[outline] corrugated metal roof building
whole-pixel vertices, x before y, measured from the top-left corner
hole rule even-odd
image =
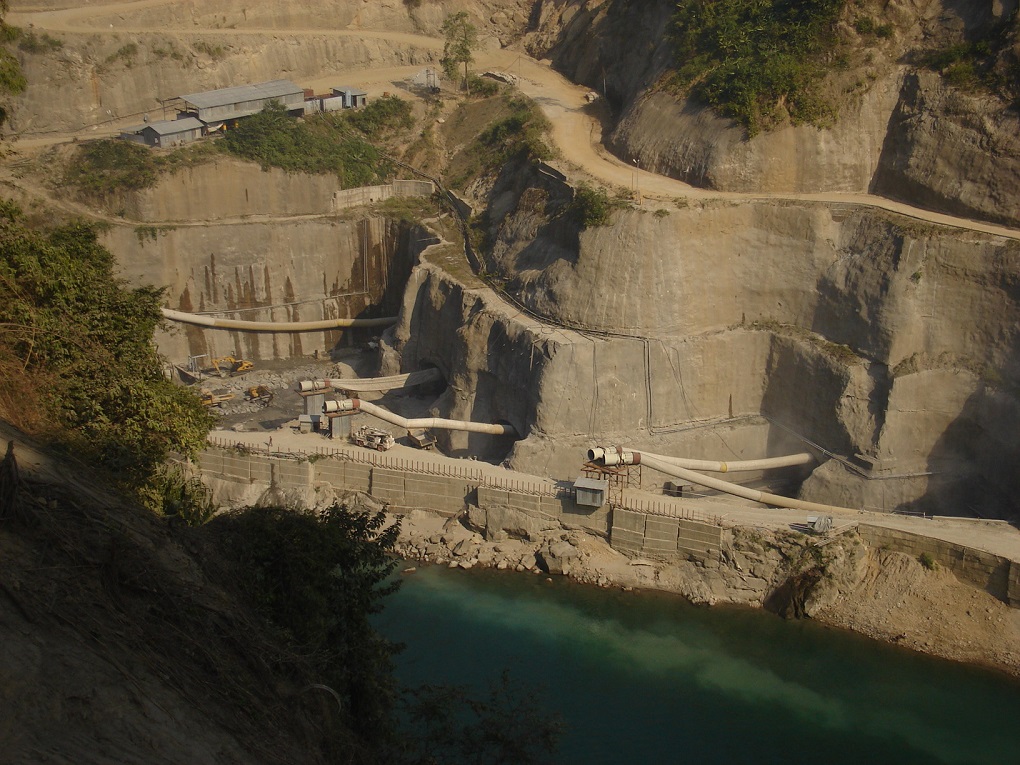
[[[248,116],[258,113],[271,101],[278,101],[289,111],[304,113],[304,90],[290,80],[275,80],[264,83],[232,87],[211,91],[180,96],[180,100],[184,102],[187,112],[208,125]]]
[[[203,123],[197,119],[190,117],[174,120],[163,120],[124,129],[121,133],[121,138],[148,145],[163,148],[190,143],[202,137],[205,127]]]

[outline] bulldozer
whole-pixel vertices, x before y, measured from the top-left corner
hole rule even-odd
[[[250,402],[258,402],[265,406],[269,406],[275,396],[273,392],[267,385],[250,386],[245,392],[245,399]]]
[[[250,361],[242,359],[237,359],[231,356],[225,356],[211,359],[212,368],[220,377],[235,376],[245,373],[254,369],[254,364]]]
[[[199,393],[202,404],[208,407],[221,406],[224,402],[234,399],[234,393],[216,393],[211,390],[206,388],[202,388]]]

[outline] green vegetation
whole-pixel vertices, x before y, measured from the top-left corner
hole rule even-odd
[[[484,78],[472,74],[468,76],[470,96],[477,98],[487,98],[497,95],[501,89],[499,83],[489,78]]]
[[[158,178],[159,166],[156,155],[145,146],[122,140],[107,139],[81,145],[65,172],[64,182],[86,198],[101,200],[106,200],[116,193],[124,191],[135,191],[154,186]]]
[[[396,96],[384,96],[367,104],[364,108],[352,110],[326,116],[333,120],[342,120],[371,140],[379,140],[389,133],[413,128],[415,124],[411,103]]]
[[[919,557],[919,561],[924,568],[930,571],[937,569],[937,562],[932,554],[928,552],[922,552]]]
[[[375,205],[376,210],[389,218],[411,223],[417,222],[423,219],[438,215],[441,209],[433,197],[392,197]]]
[[[1020,70],[1016,72],[1012,78],[1003,76],[996,69],[996,56],[991,43],[987,40],[970,43],[961,43],[928,52],[921,59],[922,64],[928,68],[940,73],[945,80],[954,87],[964,90],[973,90],[981,88],[993,91],[1004,91],[1008,96],[1015,97],[1020,91],[1016,77]]]
[[[159,226],[149,225],[142,225],[135,228],[136,237],[140,245],[144,246],[147,241],[156,242],[159,236],[163,236],[172,231],[177,227],[170,225]]]
[[[445,39],[443,55],[441,59],[441,64],[447,77],[452,80],[459,76],[458,69],[461,64],[464,70],[463,85],[470,92],[470,83],[468,67],[473,61],[473,55],[479,44],[476,27],[471,23],[467,12],[462,11],[448,16],[443,23],[442,30]]]
[[[980,37],[920,53],[918,59],[920,64],[939,73],[952,86],[966,91],[983,90],[994,93],[1005,100],[1020,104],[1020,57],[1014,48],[1020,17],[1015,11],[1007,19],[990,27]]]
[[[9,97],[19,94],[25,90],[27,82],[18,61],[6,48],[0,47],[0,127],[6,122],[9,116]],[[18,38],[20,30],[5,23],[4,17],[9,8],[7,0],[0,0],[0,42],[9,43]]]
[[[878,24],[871,16],[862,16],[855,19],[853,26],[856,32],[863,37],[873,36],[885,39],[892,37],[895,28],[890,24]]]
[[[18,45],[19,50],[33,54],[42,54],[55,52],[63,48],[63,41],[53,37],[44,32],[37,35],[33,31],[20,33]]]
[[[131,42],[122,46],[115,52],[109,55],[105,60],[105,64],[110,65],[122,60],[128,67],[132,64],[134,59],[137,55],[139,50],[136,43]]]
[[[568,209],[569,214],[577,220],[582,229],[586,229],[606,225],[609,221],[612,210],[617,206],[610,198],[605,190],[601,188],[597,188],[582,182],[577,188],[573,199]]]
[[[543,160],[552,158],[552,151],[545,142],[544,136],[552,128],[548,120],[534,102],[523,96],[509,95],[504,98],[504,104],[510,113],[490,126],[479,136],[478,143],[486,160],[484,164],[488,167],[503,165],[513,159],[523,155],[532,160]]]
[[[170,58],[177,61],[183,60],[185,56],[172,42],[168,42],[166,47],[160,46],[151,48],[151,51],[154,56],[161,59],[166,58]]]
[[[389,163],[383,158],[378,149],[355,132],[348,123],[345,115],[323,115],[299,123],[288,116],[284,106],[272,102],[261,112],[240,122],[237,128],[227,133],[223,146],[229,153],[260,163],[264,168],[277,167],[294,172],[335,173],[345,188],[367,185],[380,181],[391,174]]]
[[[199,165],[208,161],[219,152],[214,142],[200,142],[176,149],[167,153],[157,153],[142,145],[118,139],[104,139],[81,144],[63,176],[63,183],[73,189],[83,198],[99,201],[106,201],[119,192],[140,190],[154,186],[160,174]]]
[[[201,449],[212,420],[194,395],[167,380],[151,340],[161,320],[162,290],[151,287],[128,289],[114,277],[114,257],[98,243],[95,228],[84,223],[73,223],[44,232],[27,228],[18,208],[3,202],[0,208],[0,322],[4,328],[0,343],[0,417],[35,430],[59,430],[61,440],[83,457],[111,472],[122,486],[137,493],[153,477],[171,451],[191,455]]]
[[[836,106],[823,95],[820,85],[828,69],[828,58],[838,46],[836,25],[847,0],[680,0],[672,24],[677,64],[677,79],[682,88],[744,126],[750,136],[778,125],[787,116],[792,122],[825,126],[836,118]]]
[[[214,60],[219,60],[225,58],[228,51],[222,45],[213,45],[204,40],[197,40],[192,46],[194,50],[205,55]]]

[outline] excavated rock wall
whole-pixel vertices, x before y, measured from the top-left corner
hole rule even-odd
[[[1009,224],[1020,224],[1020,203],[1013,192],[1020,179],[1020,124],[1015,109],[976,85],[963,90],[949,85],[937,74],[918,67],[916,51],[980,38],[1015,12],[1016,2],[947,3],[942,0],[907,0],[856,9],[892,24],[896,33],[886,41],[860,41],[870,46],[848,73],[836,73],[832,96],[841,107],[838,122],[829,129],[789,125],[748,139],[742,127],[694,101],[671,94],[660,79],[672,63],[667,31],[674,4],[665,0],[637,4],[614,0],[545,0],[536,6],[536,27],[527,40],[535,56],[548,55],[565,75],[606,95],[614,113],[607,122],[607,146],[626,162],[637,158],[642,167],[700,186],[732,191],[769,192],[871,191],[941,211]],[[1014,29],[1013,54],[1020,50]]]
[[[846,460],[828,462],[804,483],[802,496],[817,501],[887,510],[915,503],[952,515],[977,501],[986,512],[1013,514],[1017,480],[1009,466],[1020,454],[1007,435],[1018,423],[1016,346],[1020,314],[1016,284],[1020,246],[1007,240],[928,226],[861,208],[802,203],[696,203],[656,215],[634,209],[617,212],[609,225],[572,234],[559,193],[541,178],[509,204],[503,187],[492,190],[503,218],[493,220],[494,246],[485,267],[534,312],[574,329],[542,328],[484,290],[466,290],[435,266],[416,270],[392,344],[405,371],[432,364],[459,381],[441,407],[448,416],[510,420],[524,437],[510,455],[515,467],[564,479],[577,472],[583,447],[608,442],[691,457],[752,458],[817,446]]]
[[[168,307],[187,312],[217,312],[220,317],[262,321],[314,321],[326,318],[395,315],[406,278],[428,232],[417,226],[373,216],[357,220],[320,219],[305,221],[155,228],[112,227],[103,235],[104,243],[118,258],[123,276],[133,283],[151,283],[166,286]],[[250,359],[267,359],[327,353],[335,346],[352,342],[358,330],[299,333],[255,333],[207,329],[188,325],[156,336],[160,351],[174,361],[183,364],[190,355],[232,356]]]

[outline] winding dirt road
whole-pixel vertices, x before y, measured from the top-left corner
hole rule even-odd
[[[625,187],[637,184],[644,199],[668,202],[679,197],[736,201],[785,200],[864,206],[883,210],[927,223],[1012,239],[1020,241],[1020,229],[955,216],[924,209],[866,193],[825,192],[815,193],[745,193],[716,191],[694,187],[677,180],[635,168],[607,152],[602,143],[601,126],[586,111],[585,88],[571,83],[548,66],[514,50],[483,50],[476,56],[479,68],[500,68],[520,74],[520,89],[538,103],[553,125],[552,138],[564,161],[600,182]],[[109,23],[111,16],[122,20],[125,14],[170,5],[174,0],[133,0],[80,7],[52,9],[24,8],[9,14],[9,21],[16,25],[71,34],[130,33],[140,35],[169,32],[206,35],[301,36],[355,36],[359,38],[385,40],[435,53],[442,50],[443,40],[436,38],[391,30],[308,28],[282,29],[261,28],[205,29],[195,26],[169,26],[158,29],[133,27]],[[350,73],[361,83],[386,84],[409,77],[420,70],[420,65]]]

